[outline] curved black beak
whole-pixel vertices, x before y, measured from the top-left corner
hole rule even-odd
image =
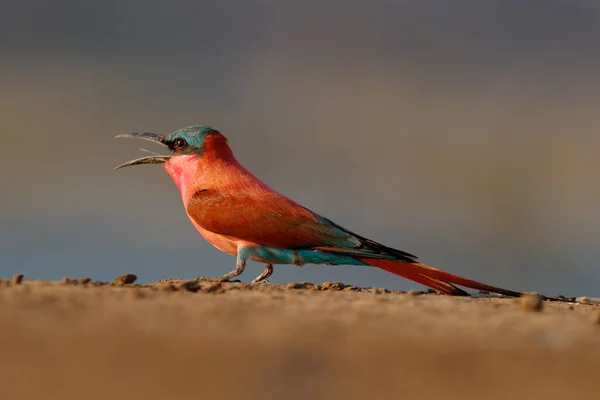
[[[150,156],[144,157],[129,161],[118,166],[113,169],[117,170],[126,167],[135,165],[146,164],[162,164],[168,161],[172,156],[168,155],[158,155],[154,156]],[[132,133],[118,135],[114,138],[129,138],[146,140],[151,141],[155,143],[161,144],[168,148],[165,137],[155,133],[147,132],[142,133],[134,132]]]

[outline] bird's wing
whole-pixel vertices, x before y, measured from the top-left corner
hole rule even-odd
[[[213,190],[209,189],[197,191],[188,202],[187,211],[190,217],[203,228],[217,234],[233,237],[250,242],[273,247],[291,249],[314,249],[358,256],[401,260],[409,262],[416,260],[416,256],[387,247],[358,235],[303,207],[279,193],[267,191]]]
[[[261,191],[213,190],[203,190],[197,192],[188,203],[187,212],[200,226],[212,232],[267,246],[288,249],[311,249],[347,255],[367,264],[385,270],[448,294],[461,295],[469,295],[452,284],[456,284],[479,290],[483,290],[518,297],[520,293],[487,285],[465,278],[419,263],[415,256],[386,246],[358,235],[303,207],[276,192]]]

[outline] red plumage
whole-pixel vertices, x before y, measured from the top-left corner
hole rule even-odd
[[[448,273],[417,262],[415,257],[407,253],[387,247],[353,233],[316,214],[270,188],[247,170],[237,161],[227,143],[227,138],[214,130],[203,139],[202,154],[176,155],[165,164],[167,171],[180,189],[188,216],[200,233],[212,244],[223,251],[235,256],[240,245],[263,246],[285,249],[312,249],[348,255],[367,264],[417,282],[446,294],[468,295],[452,283],[475,289],[515,296],[521,293],[494,287]]]

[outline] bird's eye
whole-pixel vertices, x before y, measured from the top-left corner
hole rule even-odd
[[[188,144],[185,139],[179,138],[177,139],[176,139],[174,144],[177,149],[182,150],[180,149],[185,149],[188,145]]]

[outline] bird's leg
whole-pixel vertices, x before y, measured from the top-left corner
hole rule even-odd
[[[251,282],[254,283],[258,283],[263,281],[267,279],[273,272],[273,265],[271,264],[267,264],[263,272],[256,278]]]
[[[237,258],[236,267],[234,270],[217,279],[222,282],[227,281],[242,274],[245,270],[247,259],[247,252],[242,249],[239,249]]]
[[[246,264],[246,260],[244,259],[238,259],[236,263],[236,268],[232,271],[218,278],[218,280],[224,282],[224,281],[228,281],[232,278],[236,277],[240,275],[244,272]]]

